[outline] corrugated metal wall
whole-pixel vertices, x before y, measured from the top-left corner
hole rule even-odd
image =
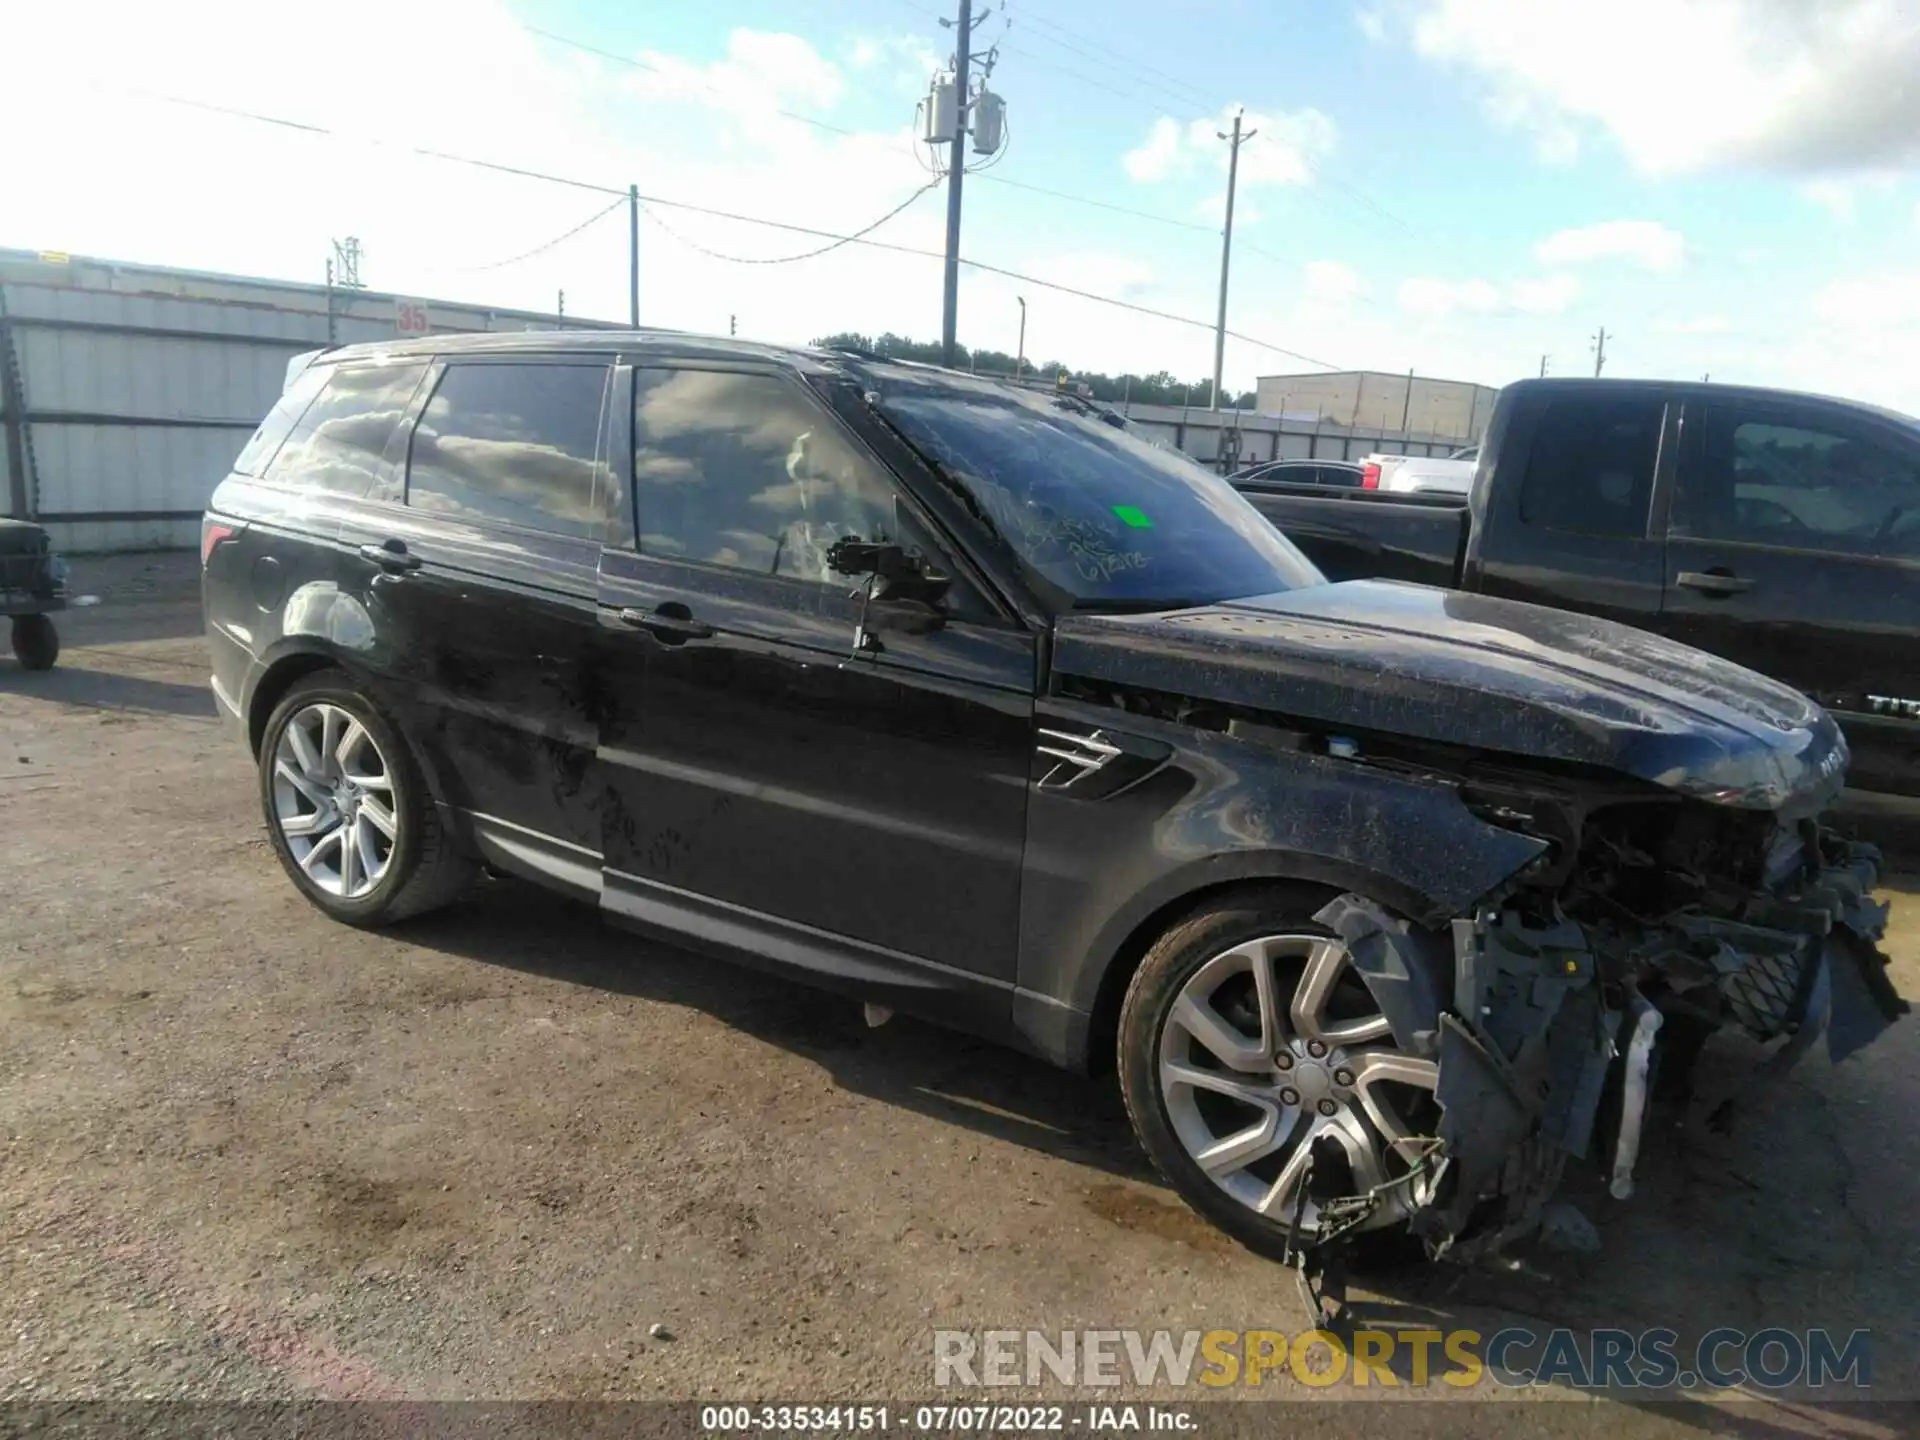
[[[392,339],[400,296],[0,251],[0,404],[0,512],[40,519],[65,553],[194,546],[205,500],[280,392],[289,358],[325,344]],[[539,328],[600,328],[591,321],[424,301],[433,331],[442,333]]]

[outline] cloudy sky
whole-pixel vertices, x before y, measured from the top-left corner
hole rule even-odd
[[[1245,147],[1227,361],[1230,385],[1320,362],[1503,383],[1524,374],[1591,372],[1593,331],[1608,329],[1608,373],[1698,376],[1820,389],[1920,410],[1920,7],[1905,0],[1164,0],[994,0],[980,36],[999,50],[991,86],[1007,100],[1012,140],[995,165],[969,182],[963,254],[1030,280],[971,270],[961,284],[961,340],[1012,351],[1024,295],[1030,353],[1090,369],[1210,370],[1227,118],[1240,108],[1260,134]],[[10,156],[0,187],[0,245],[288,278],[319,278],[332,236],[360,236],[370,286],[409,294],[546,309],[564,287],[570,312],[625,318],[627,239],[623,208],[542,250],[613,203],[613,196],[417,156],[437,149],[684,203],[844,233],[872,223],[928,184],[926,147],[914,143],[915,103],[951,46],[947,0],[377,0],[332,0],[322,8],[182,0],[76,25],[73,7],[6,4],[11,68],[0,106]],[[641,230],[642,321],[796,342],[842,328],[938,337],[941,266],[921,255],[854,245],[786,264],[821,241],[663,205],[649,205]],[[930,191],[871,234],[910,251],[941,248],[945,192]],[[162,96],[272,115],[330,132],[319,134],[181,107]],[[1201,322],[1183,325],[1044,287],[1043,281]]]

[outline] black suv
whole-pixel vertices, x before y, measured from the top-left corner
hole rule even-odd
[[[1474,1253],[1532,1222],[1569,1156],[1597,1159],[1619,1195],[1630,1191],[1656,1039],[1675,1080],[1713,1028],[1856,1049],[1901,1008],[1879,955],[1874,856],[1816,825],[1843,782],[1846,748],[1829,716],[1796,692],[1723,661],[1607,622],[1484,597],[1374,581],[1331,585],[1224,482],[1090,402],[867,357],[644,332],[439,338],[329,351],[306,363],[213,497],[202,544],[214,691],[252,747],[272,843],[297,887],[339,921],[379,925],[451,900],[481,864],[594,903],[613,921],[1018,1045],[1065,1066],[1114,1066],[1145,1149],[1196,1208],[1259,1249],[1409,1227],[1435,1252]]]

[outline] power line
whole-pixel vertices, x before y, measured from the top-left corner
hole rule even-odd
[[[584,231],[628,202],[623,195],[578,225],[532,249],[509,258],[477,266],[463,267],[461,273],[477,273],[506,267],[534,257],[556,247]]]
[[[695,250],[712,258],[734,263],[767,265],[791,263],[818,257],[849,243],[861,243],[867,235],[898,215],[939,184],[939,179],[917,189],[898,205],[868,225],[850,234],[839,236],[827,245],[794,255],[778,257],[741,257],[714,251],[678,232],[651,211],[653,204],[670,205],[676,203],[643,196],[643,210],[654,223],[675,239]]]
[[[307,133],[329,139],[354,141],[436,160],[607,195],[649,206],[657,206],[834,241],[832,248],[851,243],[886,251],[932,259],[946,258],[939,252],[876,239],[862,234],[851,235],[711,207],[685,201],[592,183],[550,173],[430,148],[341,133],[323,126],[128,86],[122,92],[160,102]],[[972,269],[1154,318],[1211,331],[1216,327],[1206,321],[1095,293],[963,256],[958,263]],[[1343,368],[1335,364],[1232,329],[1225,334],[1260,349],[1331,370]]]
[[[1070,202],[1128,216],[1171,227],[1212,235],[1218,231],[1216,227],[1136,209],[1027,182],[1023,182],[982,172],[973,172],[973,177]]]

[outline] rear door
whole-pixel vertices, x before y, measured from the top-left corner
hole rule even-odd
[[[1689,402],[1667,541],[1663,627],[1672,637],[1725,656],[1805,690],[1836,714],[1855,752],[1849,783],[1860,789],[1920,793],[1920,685],[1914,636],[1920,613],[1920,443],[1875,417],[1814,402],[1735,395]]]
[[[632,415],[637,544],[605,551],[600,586],[606,705],[600,752],[604,782],[605,906],[633,922],[701,934],[805,968],[883,982],[917,974],[916,987],[985,1010],[977,1024],[1004,1023],[1013,978],[1033,708],[1033,637],[992,605],[893,474],[793,375],[711,365],[635,370]],[[945,627],[926,635],[880,634],[876,648],[854,648],[861,611],[856,583],[823,568],[824,544],[847,534],[915,546],[956,577]]]
[[[598,892],[598,825],[592,779],[596,735],[588,688],[596,624],[597,565],[609,485],[599,441],[610,365],[589,355],[519,355],[453,358],[435,368],[406,453],[404,496],[360,506],[341,529],[348,560],[373,621],[373,636],[405,722],[450,803],[464,811],[490,858],[508,868],[533,871],[588,896]]]
[[[1601,616],[1649,629],[1659,622],[1663,577],[1662,543],[1651,526],[1657,475],[1670,451],[1665,398],[1656,388],[1611,387],[1554,394],[1518,417],[1500,450],[1497,475],[1472,498],[1476,509],[1468,559],[1468,586],[1486,593]]]

